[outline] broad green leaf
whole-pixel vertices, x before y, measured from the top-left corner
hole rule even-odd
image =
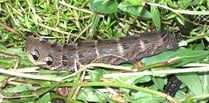
[[[172,65],[176,67],[184,65],[191,62],[196,62],[206,57],[206,55],[207,57],[209,53],[208,51],[200,50],[193,50],[182,48],[177,49],[179,50],[173,51],[167,51],[154,56],[142,59],[142,61],[145,65],[157,63],[166,61],[172,58],[174,58],[178,57],[179,59],[172,64]]]
[[[184,101],[181,103],[197,103],[192,99],[190,98],[192,97],[186,97]],[[203,103],[205,103],[204,101]]]
[[[20,84],[22,85],[18,85],[14,87],[8,88],[4,90],[6,94],[7,93],[18,93],[30,90],[33,90],[33,86],[30,84]]]
[[[122,2],[118,5],[118,7],[119,9],[125,12],[127,12],[133,15],[138,16],[142,16],[143,18],[143,16],[148,18],[149,17],[149,13],[144,7],[143,9],[144,4],[143,3],[137,4],[131,4],[134,2],[124,1]]]
[[[120,76],[119,81],[124,83],[127,84],[134,84],[147,82],[151,80],[151,77],[149,76],[136,76],[132,77],[131,78],[129,77],[121,77]]]
[[[197,74],[192,73],[190,74],[176,75],[178,79],[182,81],[189,89],[190,92],[191,90],[191,94],[194,95],[199,95],[203,94],[203,87],[200,79]]]
[[[101,78],[102,74],[101,70],[93,70],[95,71],[88,70],[88,73],[91,78],[92,81],[97,81]]]
[[[161,22],[160,13],[157,7],[153,6],[151,6],[152,19],[154,23],[157,28],[157,30],[159,30],[160,32],[161,28]]]
[[[203,93],[205,94],[209,93],[209,87],[208,89],[209,85],[209,74],[208,76],[209,73],[208,72],[204,72],[204,74],[203,72],[201,76],[200,74],[201,81],[203,86]]]
[[[136,93],[132,93],[130,99],[130,103],[159,103],[163,102],[164,103],[165,101],[165,99],[156,97],[157,96],[154,96],[151,94],[146,93],[142,92],[138,92]]]
[[[142,17],[150,19],[152,18],[152,13],[151,15],[150,11],[146,10],[148,9],[143,8],[140,15]]]
[[[117,12],[118,6],[118,4],[116,0],[89,0],[90,4],[90,8],[94,11],[96,11],[102,13],[109,14]]]
[[[84,88],[82,89],[81,89],[79,94],[77,98],[79,99],[77,100],[81,100],[95,102],[106,102],[106,100],[104,94],[103,94],[99,92],[94,89],[90,88]]]
[[[120,3],[118,7],[119,7],[119,9],[125,12],[127,12],[131,14],[136,16],[140,16],[141,12],[143,8],[143,6],[139,5],[141,6],[137,5],[133,5],[126,2],[121,2],[123,3]]]
[[[203,43],[199,43],[199,44],[194,45],[194,49],[197,50],[204,50],[205,46],[204,47]]]
[[[136,84],[139,83],[143,83],[151,81],[151,77],[149,76],[143,76],[142,78],[138,78],[134,80],[135,85]]]
[[[36,103],[50,103],[50,93],[47,93],[44,95],[35,102]]]
[[[164,86],[166,82],[166,79],[159,77],[153,77],[152,80],[154,83],[154,87],[155,85],[158,89],[163,90]]]

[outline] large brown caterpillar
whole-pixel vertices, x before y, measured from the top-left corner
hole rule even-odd
[[[144,57],[156,54],[166,50],[175,49],[179,48],[178,47],[178,43],[174,36],[169,32],[168,31],[154,32],[148,32],[125,37],[117,39],[95,40],[79,42],[80,43],[62,45],[60,44],[55,44],[47,41],[24,36],[22,34],[7,26],[2,23],[0,23],[0,27],[1,26],[7,30],[22,37],[26,39],[26,44],[27,50],[26,48],[26,53],[28,57],[34,64],[39,66],[42,67],[54,70],[67,70],[71,71],[75,65],[76,64],[78,63],[83,64],[87,64],[92,62],[96,62],[112,64],[119,64],[125,62],[132,62],[139,60]]]
[[[153,55],[169,49],[175,49],[178,47],[178,43],[174,37],[170,32],[166,31],[161,31],[163,32],[148,32],[125,37],[117,39],[95,40],[79,42],[80,43],[62,45],[60,44],[56,44],[43,40],[28,38],[27,41],[26,45],[27,47],[26,51],[27,55],[32,62],[36,65],[46,68],[56,70],[73,70],[74,65],[77,63],[83,64],[87,64],[91,62],[95,62],[113,64],[119,64],[125,62],[133,62],[147,56]]]
[[[97,40],[85,41],[74,44],[60,45],[62,44],[54,44],[50,42],[43,40],[27,37],[12,29],[4,24],[0,23],[0,26],[4,27],[5,29],[26,39],[26,44],[27,48],[26,51],[27,55],[32,62],[38,66],[50,69],[61,70],[73,70],[73,66],[77,63],[87,64],[91,62],[96,62],[114,64],[119,64],[123,62],[133,62],[147,56],[153,55],[161,52],[167,50],[174,49],[174,50],[178,48],[178,44],[175,38],[171,33],[167,31],[157,32],[148,32],[116,39],[102,40]],[[177,78],[172,76],[172,77],[168,82],[163,91],[168,94],[173,96],[176,92],[181,84],[181,83]]]

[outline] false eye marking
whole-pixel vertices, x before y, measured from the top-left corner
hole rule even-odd
[[[39,52],[37,51],[39,50],[33,50],[31,53],[31,55],[34,60],[38,60],[40,56]]]
[[[53,57],[50,55],[48,55],[45,59],[45,61],[47,65],[51,65],[53,62]]]

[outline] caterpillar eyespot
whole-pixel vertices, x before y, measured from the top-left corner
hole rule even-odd
[[[31,53],[32,58],[36,61],[37,60],[39,59],[40,55],[38,51],[37,50],[33,50]]]
[[[47,65],[51,65],[53,62],[53,57],[49,55],[45,58],[45,60]]]

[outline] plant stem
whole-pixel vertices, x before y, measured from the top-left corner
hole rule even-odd
[[[166,94],[156,91],[146,88],[136,86],[120,83],[105,82],[83,82],[85,83],[81,83],[80,85],[85,87],[86,86],[102,86],[115,87],[126,88],[135,90],[144,92],[156,95],[157,96],[159,96],[165,98],[171,103],[179,103],[170,96]]]

